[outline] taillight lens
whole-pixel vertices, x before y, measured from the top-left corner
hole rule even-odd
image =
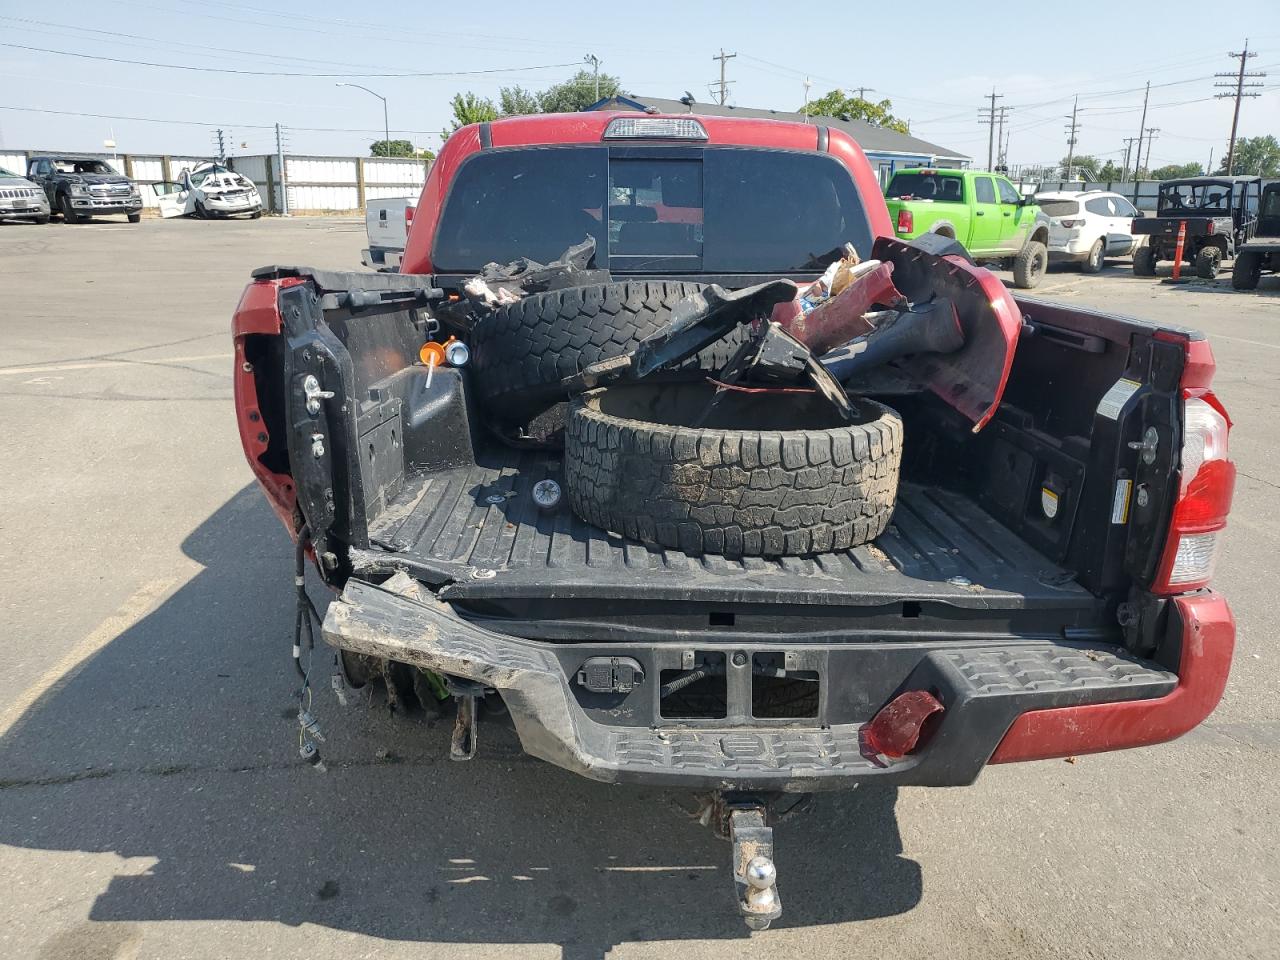
[[[1211,235],[1215,234],[1216,230],[1215,222],[1213,220],[1209,220],[1206,225],[1206,234]]]
[[[897,231],[900,233],[911,233],[914,227],[913,218],[913,214],[910,210],[902,209],[898,211],[897,220]]]
[[[1158,593],[1178,593],[1200,588],[1208,584],[1212,578],[1234,490],[1235,467],[1228,457],[1229,420],[1213,394],[1207,391],[1198,396],[1184,396],[1184,436],[1181,454],[1181,483],[1164,552],[1152,591]]]
[[[1085,221],[1082,217],[1077,219],[1064,219],[1059,222],[1061,226],[1069,229],[1079,227],[1084,225]]]
[[[406,229],[410,226],[413,220],[415,211],[415,206],[411,204],[405,206],[404,217]]]

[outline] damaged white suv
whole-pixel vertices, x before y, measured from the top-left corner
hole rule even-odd
[[[261,217],[263,208],[261,197],[253,181],[219,163],[204,162],[180,173],[179,182],[156,184],[158,206],[163,218],[194,216],[201,219],[236,216]]]

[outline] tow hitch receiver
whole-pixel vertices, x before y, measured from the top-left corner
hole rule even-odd
[[[729,838],[732,844],[733,870],[739,910],[749,928],[753,930],[764,930],[783,913],[776,886],[776,868],[774,862],[773,829],[767,825],[765,805],[747,798],[741,800],[725,797]]]
[[[474,758],[477,746],[477,700],[484,696],[485,689],[482,683],[450,677],[446,682],[447,691],[455,698],[457,711],[450,746],[450,759],[456,761],[466,761]]]

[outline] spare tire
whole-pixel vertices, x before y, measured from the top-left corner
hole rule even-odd
[[[709,383],[689,383],[665,386],[642,383],[591,391],[576,400],[566,427],[565,473],[571,507],[586,522],[648,545],[678,549],[689,555],[718,554],[735,559],[745,556],[798,556],[842,550],[870,541],[884,531],[894,510],[903,441],[902,419],[888,407],[866,399],[853,399],[857,419],[850,424],[819,394],[729,394],[718,404],[704,427],[696,427],[715,391]]]
[[[533,294],[500,309],[476,323],[469,341],[473,353],[472,368],[479,393],[491,413],[508,422],[525,423],[556,400],[563,399],[558,384],[591,364],[627,354],[642,340],[668,324],[674,304],[704,289],[703,284],[669,281],[635,281],[573,287]],[[680,370],[695,372],[717,370],[726,363],[747,334],[744,328],[739,328],[686,362]]]

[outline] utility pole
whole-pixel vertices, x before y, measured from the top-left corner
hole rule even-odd
[[[812,85],[812,81],[810,77],[806,77],[803,82],[804,92],[804,104],[803,111],[805,118],[805,123],[810,123],[808,112],[809,93]]]
[[[1145,167],[1150,177],[1150,169],[1151,149],[1154,141],[1161,128],[1146,128],[1147,140],[1147,153]]]
[[[997,116],[996,100],[1004,97],[995,92],[994,87],[992,93],[983,99],[990,99],[990,108],[985,107],[980,110],[981,119],[988,123],[989,129],[988,156],[987,170],[991,170],[994,162],[995,131]]]
[[[277,122],[275,128],[277,161],[279,166],[281,198],[281,210],[283,216],[289,216],[289,207],[287,191],[287,185],[283,147],[282,126]]]
[[[736,52],[732,54],[726,54],[722,46],[718,55],[711,58],[720,62],[720,79],[718,83],[711,85],[718,87],[717,95],[719,104],[722,106],[726,103],[729,82],[726,79],[726,66],[727,60],[737,57]]]
[[[1121,183],[1128,179],[1129,169],[1129,163],[1133,146],[1139,138],[1130,138],[1124,138],[1123,141],[1126,145],[1124,163],[1122,169]],[[1135,161],[1134,172],[1136,174],[1137,165]]]
[[[856,88],[858,95],[858,99],[862,100],[866,100],[865,94],[868,92],[874,92],[876,88],[862,87]]]
[[[1256,57],[1257,53],[1248,51],[1247,39],[1241,53],[1231,52],[1229,56],[1240,60],[1239,72],[1215,73],[1215,77],[1234,77],[1234,83],[1215,82],[1214,87],[1236,88],[1233,92],[1215,94],[1215,98],[1235,98],[1234,108],[1225,171],[1228,176],[1232,175],[1238,124],[1242,99],[1246,97],[1257,97],[1261,94],[1255,91],[1263,85],[1257,82],[1246,83],[1246,78],[1263,78],[1267,74],[1259,72],[1246,73],[1247,60]]]
[[[1135,155],[1134,180],[1137,181],[1139,169],[1142,161],[1142,153],[1143,135],[1144,131],[1148,105],[1150,86],[1149,80],[1146,85],[1142,113],[1137,140],[1137,151]]]
[[[1014,107],[1001,105],[998,109],[999,113],[998,122],[998,130],[996,139],[997,149],[997,166],[1005,166],[1007,147],[1005,140],[1005,121],[1008,113]]]
[[[1073,111],[1069,118],[1070,122],[1067,128],[1069,136],[1067,141],[1068,151],[1066,169],[1065,173],[1066,179],[1071,180],[1072,161],[1074,157],[1074,149],[1077,143],[1077,133],[1079,126],[1077,121],[1078,103],[1078,94],[1073,101]]]
[[[225,160],[226,155],[224,130],[219,128],[216,130],[217,152],[217,160]]]
[[[1206,175],[1212,175],[1213,170],[1213,166],[1212,162],[1213,160],[1214,148],[1211,146],[1209,154],[1208,166],[1206,168]]]
[[[599,73],[599,68],[600,60],[595,54],[589,54],[584,57],[584,62],[588,62],[593,64],[594,76],[594,87],[595,101],[598,102],[600,98]]]

